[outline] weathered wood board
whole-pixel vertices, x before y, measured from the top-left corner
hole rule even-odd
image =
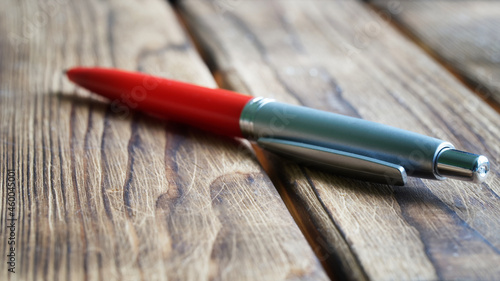
[[[457,72],[461,78],[485,99],[493,99],[500,105],[500,1],[463,1],[459,3],[452,1],[401,1],[373,0],[373,4],[384,12],[387,18],[393,20],[398,24],[423,46],[442,60],[450,68]]]
[[[436,181],[412,179],[407,187],[396,187],[360,182],[285,163],[274,156],[258,151],[259,158],[297,218],[313,247],[322,249],[320,257],[335,275],[355,279],[392,280],[452,280],[456,279],[495,280],[500,276],[500,199],[499,157],[500,147],[500,116],[444,68],[365,5],[355,1],[213,1],[187,0],[180,2],[180,9],[192,32],[226,86],[235,90],[375,121],[448,140],[455,144],[458,148],[486,155],[491,161],[492,174],[488,181],[480,185],[457,181]]]
[[[256,160],[244,145],[179,125],[161,121],[133,112],[129,108],[108,106],[108,102],[75,87],[63,76],[63,69],[77,65],[115,67],[131,70],[138,70],[213,87],[215,83],[209,71],[185,35],[168,3],[160,0],[134,1],[7,0],[2,2],[0,12],[0,197],[0,280],[307,280],[327,280],[326,274],[274,187]],[[9,211],[8,199],[16,203],[14,209]],[[13,232],[15,245],[7,245]],[[8,219],[17,219],[12,230]]]

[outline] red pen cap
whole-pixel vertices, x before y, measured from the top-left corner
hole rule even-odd
[[[122,105],[134,110],[139,110],[159,118],[169,119],[178,122],[187,124],[216,133],[228,136],[242,136],[239,124],[240,115],[244,107],[253,97],[222,89],[212,89],[153,76],[142,73],[102,68],[84,68],[79,67],[70,69],[66,73],[69,79],[75,83],[93,92],[110,99],[112,103],[112,109]]]

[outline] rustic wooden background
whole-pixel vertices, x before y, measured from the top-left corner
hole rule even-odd
[[[440,62],[484,99],[494,101],[493,106],[499,109],[500,99],[500,33],[498,29],[500,25],[500,2],[484,0],[462,1],[458,4],[451,1],[436,0],[432,1],[420,0],[402,1],[380,0],[371,0],[372,4],[379,9],[385,17],[392,18],[401,29]]]
[[[355,1],[293,1],[197,0],[177,1],[175,7],[162,0],[133,1],[9,0],[2,2],[0,12],[0,164],[1,178],[0,229],[0,280],[431,280],[439,279],[496,280],[500,274],[500,180],[498,170],[500,115],[486,102],[495,101],[495,79],[482,80],[473,72],[481,62],[495,78],[499,72],[492,56],[478,58],[482,46],[457,43],[450,38],[473,38],[479,25],[491,30],[490,22],[478,20],[499,10],[497,6],[478,1],[478,8],[460,11],[482,23],[467,25],[451,8],[442,4],[432,11],[429,4],[408,4],[402,1],[376,1],[373,5]],[[62,70],[75,65],[94,65],[137,70],[207,86],[226,88],[376,121],[449,140],[459,148],[487,155],[492,163],[491,177],[481,186],[457,181],[433,181],[412,179],[406,188],[372,184],[327,174],[288,163],[249,144],[222,138],[177,124],[156,120],[138,113],[114,110],[103,100],[67,82]],[[16,273],[8,273],[7,171],[14,170],[16,185]],[[441,27],[442,32],[418,32],[428,26]],[[489,50],[500,57],[498,45],[487,44]],[[435,14],[423,17],[422,11]]]

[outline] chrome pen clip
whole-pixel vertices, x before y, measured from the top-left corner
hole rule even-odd
[[[407,175],[405,170],[402,166],[384,161],[356,154],[319,146],[287,140],[268,138],[259,138],[257,141],[258,145],[265,149],[295,160],[300,163],[316,166],[333,171],[342,175],[373,182],[397,185],[406,185]]]

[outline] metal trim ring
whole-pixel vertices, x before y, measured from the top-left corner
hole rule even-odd
[[[274,99],[265,98],[261,97],[257,97],[252,99],[246,104],[241,113],[239,123],[241,132],[244,137],[252,140],[256,138],[254,130],[254,123],[255,115],[264,105],[274,101]]]

